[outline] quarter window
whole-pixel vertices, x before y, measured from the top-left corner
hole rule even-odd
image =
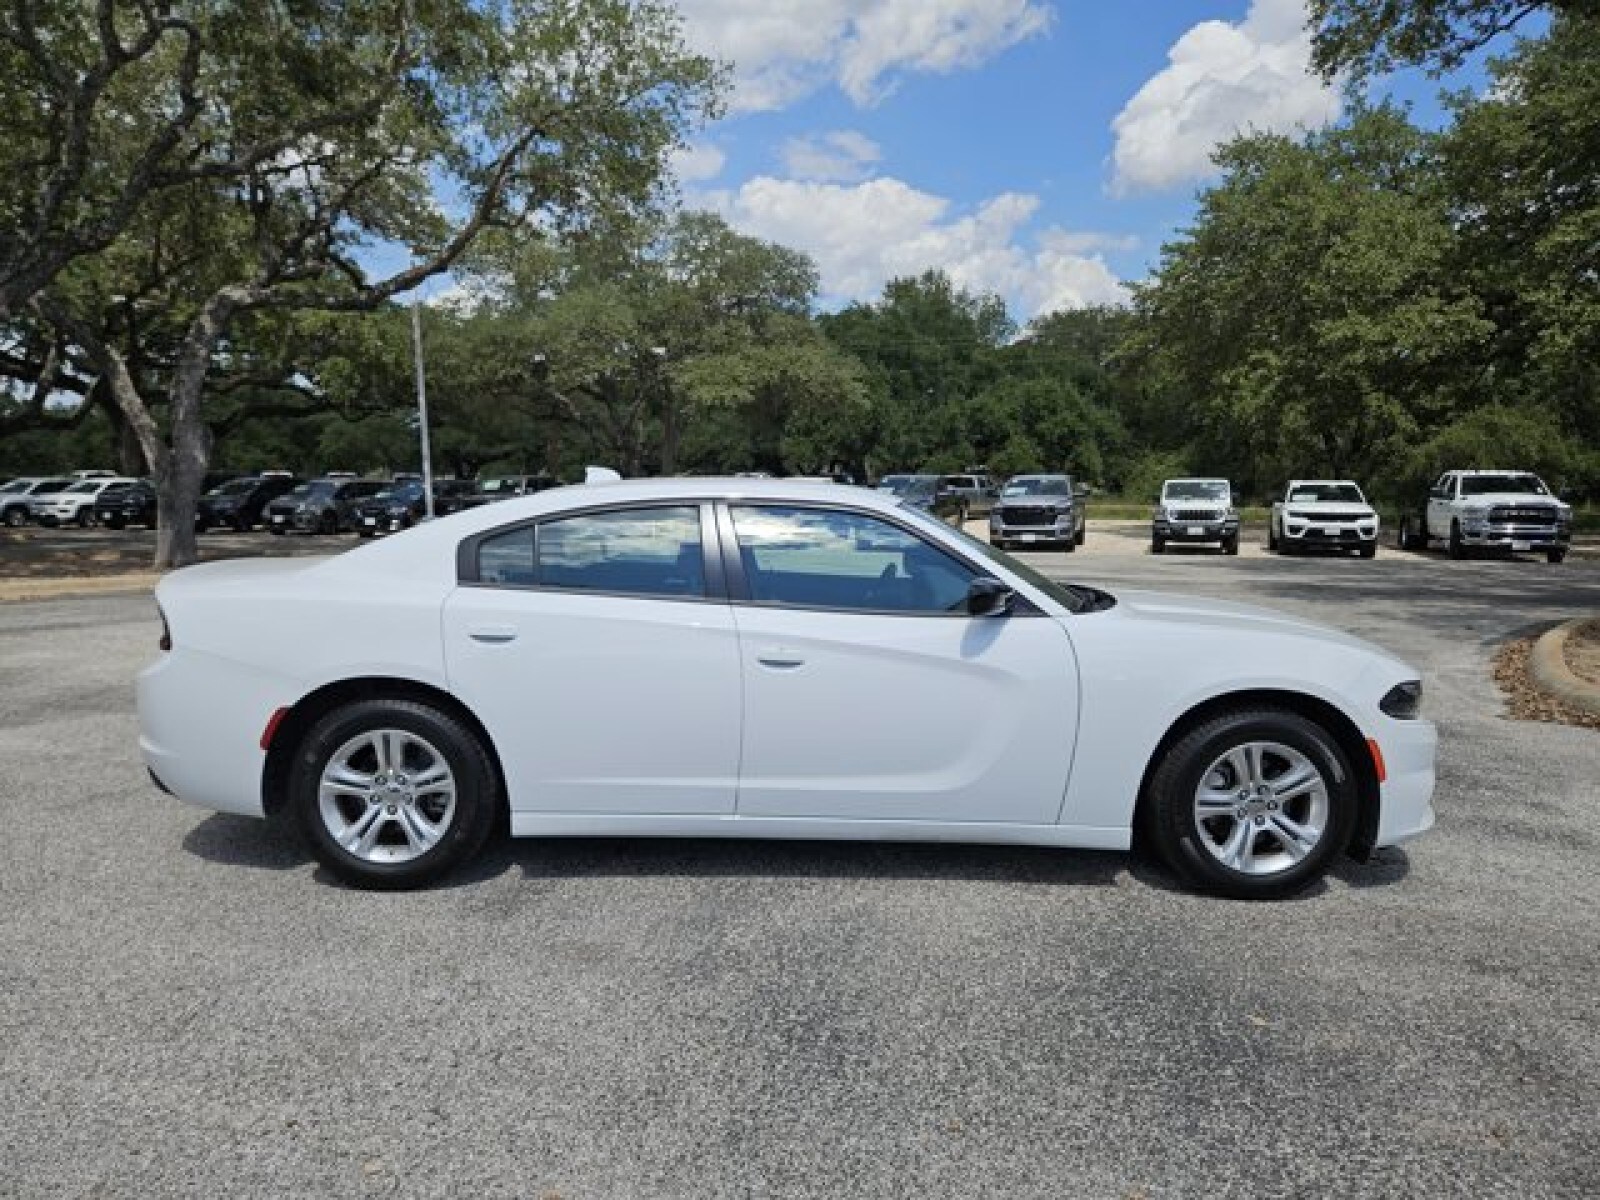
[[[959,560],[892,523],[861,513],[788,506],[733,506],[732,516],[745,578],[752,602],[813,608],[878,612],[939,613],[964,612],[973,571]]]
[[[588,513],[516,528],[485,538],[478,546],[478,578],[482,583],[584,590],[606,593],[698,598],[706,595],[699,507],[672,506]]]

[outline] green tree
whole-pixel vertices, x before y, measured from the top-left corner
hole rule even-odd
[[[288,12],[273,5],[100,6],[98,15],[71,9],[47,38],[30,23],[31,6],[18,6],[2,32],[22,84],[8,96],[24,106],[23,126],[35,134],[4,146],[5,165],[23,170],[48,136],[63,96],[55,82],[73,74],[86,49],[108,61],[119,58],[123,32],[158,14],[162,31],[180,20],[181,52],[146,54],[126,86],[153,89],[157,103],[128,106],[116,86],[71,93],[97,137],[81,139],[87,179],[111,178],[112,186],[82,192],[78,208],[115,207],[127,196],[107,170],[175,128],[177,149],[205,167],[167,190],[208,220],[205,252],[184,277],[191,309],[172,358],[165,429],[159,425],[121,347],[101,336],[85,293],[106,293],[102,256],[139,230],[130,216],[110,238],[59,265],[46,286],[26,271],[14,272],[32,310],[77,345],[107,383],[157,476],[163,524],[156,562],[170,566],[193,559],[192,512],[209,449],[202,415],[207,379],[238,321],[255,312],[372,309],[454,265],[487,226],[518,227],[527,236],[628,215],[654,202],[664,156],[695,117],[713,105],[718,74],[710,62],[683,50],[676,13],[652,0],[508,0],[488,6],[455,0],[351,6],[311,1]],[[379,241],[405,246],[412,265],[377,278],[361,268],[359,254]],[[5,246],[20,244],[39,220],[8,201]],[[187,123],[173,125],[159,97],[175,95],[186,112],[191,94],[209,99]]]
[[[1597,0],[1384,0],[1310,0],[1310,22],[1313,29],[1313,64],[1327,79],[1348,72],[1359,78],[1383,74],[1402,66],[1425,65],[1440,73],[1458,67],[1467,57],[1500,36],[1518,28],[1535,13],[1579,16],[1600,13]]]
[[[1492,331],[1475,296],[1459,285],[1451,268],[1456,235],[1437,181],[1436,143],[1393,109],[1359,109],[1346,124],[1297,142],[1271,134],[1240,138],[1218,152],[1225,178],[1203,194],[1195,225],[1166,249],[1156,278],[1136,293],[1150,352],[1196,413],[1195,467],[1230,475],[1249,491],[1266,492],[1291,472],[1380,477],[1404,448],[1459,409],[1471,384],[1461,367],[1478,353]]]

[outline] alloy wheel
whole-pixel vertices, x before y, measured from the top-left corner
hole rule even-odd
[[[1194,795],[1194,819],[1203,847],[1228,869],[1252,876],[1270,876],[1290,870],[1315,850],[1328,829],[1330,813],[1329,786],[1321,771],[1305,754],[1279,741],[1251,741],[1228,749],[1207,768]]]
[[[345,742],[329,758],[321,774],[318,789],[318,814],[330,837],[349,854],[366,863],[387,864],[408,862],[432,850],[449,831],[456,810],[457,788],[455,776],[441,751],[426,739],[410,731],[388,728],[366,731]]]

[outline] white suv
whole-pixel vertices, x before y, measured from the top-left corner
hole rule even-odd
[[[82,527],[91,523],[95,506],[101,495],[110,488],[135,483],[136,479],[129,477],[112,476],[77,480],[58,492],[37,494],[30,498],[30,511],[35,522],[50,526],[74,523]]]

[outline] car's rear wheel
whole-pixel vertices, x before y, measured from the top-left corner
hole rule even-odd
[[[339,877],[358,886],[393,889],[420,886],[455,868],[478,851],[493,825],[498,799],[494,772],[480,740],[456,718],[430,705],[409,700],[381,699],[351,703],[333,711],[314,725],[297,750],[289,785],[290,807],[317,860]]]
[[[1352,771],[1336,741],[1319,725],[1297,714],[1273,709],[1251,709],[1220,715],[1189,731],[1167,750],[1153,774],[1144,801],[1144,830],[1153,849],[1176,872],[1199,888],[1242,899],[1276,899],[1298,892],[1322,874],[1329,860],[1347,846],[1354,824],[1358,799]]]

